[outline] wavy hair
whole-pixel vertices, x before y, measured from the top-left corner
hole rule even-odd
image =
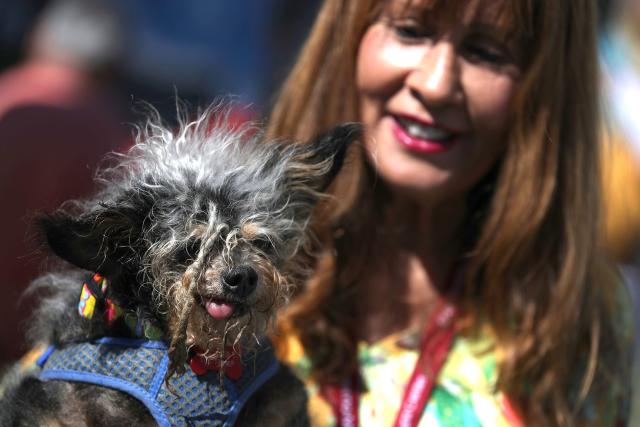
[[[464,314],[462,333],[471,333],[482,323],[490,326],[500,353],[498,387],[507,394],[528,425],[572,425],[587,422],[583,403],[593,400],[614,404],[614,395],[627,392],[628,361],[619,317],[619,280],[598,248],[599,200],[598,71],[596,47],[596,4],[590,1],[520,0],[504,2],[504,16],[511,20],[527,53],[512,110],[506,150],[497,167],[472,192],[474,211],[469,210],[469,260],[464,289],[458,303]],[[367,259],[366,243],[377,220],[374,207],[381,197],[371,190],[371,173],[361,153],[353,153],[358,158],[343,172],[333,189],[340,206],[319,212],[324,244],[315,275],[282,317],[281,329],[297,334],[312,362],[313,375],[325,381],[340,380],[356,368],[356,338],[352,308],[356,290],[351,285]],[[359,118],[355,85],[355,65],[359,42],[368,26],[376,19],[384,2],[372,0],[326,0],[303,50],[274,107],[267,132],[272,137],[292,137],[301,141],[338,123]],[[470,1],[424,1],[434,7],[466,6]]]

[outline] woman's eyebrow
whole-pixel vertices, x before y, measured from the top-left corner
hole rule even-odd
[[[511,26],[493,22],[479,21],[474,21],[469,24],[468,28],[468,32],[490,37],[494,39],[499,40],[503,42],[507,42],[511,37],[509,36],[514,34],[513,29]]]

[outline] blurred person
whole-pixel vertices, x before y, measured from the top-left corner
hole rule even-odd
[[[37,16],[50,0],[4,0],[0,2],[0,72],[8,67],[13,65],[22,59],[24,38],[35,16]]]
[[[268,136],[304,139],[343,121],[363,122],[367,134],[338,180],[330,207],[320,211],[317,226],[322,237],[316,276],[302,289],[280,321],[279,348],[283,360],[292,366],[308,386],[312,423],[324,426],[380,425],[459,426],[635,426],[629,419],[631,350],[633,335],[629,297],[616,271],[599,248],[600,180],[599,101],[595,2],[508,0],[325,0],[306,44],[275,105],[268,127]]]
[[[156,2],[151,8],[146,0],[113,0],[127,15],[128,28],[132,35],[126,50],[123,65],[132,93],[154,103],[165,117],[173,116],[173,102],[164,102],[176,92],[184,99],[194,104],[205,104],[218,97],[231,94],[237,98],[238,103],[255,104],[259,107],[264,104],[274,65],[272,61],[271,25],[274,20],[275,6],[283,0],[247,0],[240,2],[222,2],[206,0],[186,0],[179,2]]]
[[[269,102],[275,86],[280,84],[291,65],[314,16],[319,0],[309,0],[302,2],[294,0],[247,0],[240,2],[221,2],[206,0],[184,0],[180,2],[156,2],[152,8],[146,0],[111,0],[127,15],[127,27],[131,35],[123,63],[129,91],[139,97],[152,102],[167,120],[172,120],[174,106],[170,98],[176,92],[191,104],[205,104],[221,96],[233,95],[238,104],[250,105],[255,113],[260,113]]]
[[[107,3],[95,0],[63,0],[52,2],[43,12],[30,33],[24,61],[0,75],[0,191],[5,201],[0,217],[2,241],[0,252],[0,269],[3,273],[0,289],[0,311],[6,319],[0,325],[0,366],[23,353],[21,321],[30,314],[30,304],[20,302],[20,296],[37,272],[40,260],[36,253],[38,243],[27,238],[30,211],[56,208],[64,200],[80,197],[91,190],[93,169],[106,152],[127,147],[130,132],[114,85],[113,67],[121,53],[123,39],[119,17]]]

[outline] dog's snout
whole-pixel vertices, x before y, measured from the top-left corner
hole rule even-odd
[[[223,276],[224,287],[226,291],[240,298],[248,297],[255,289],[258,281],[258,276],[255,270],[251,266],[242,265],[234,268]]]

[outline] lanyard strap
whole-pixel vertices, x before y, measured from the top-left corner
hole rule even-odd
[[[321,393],[325,399],[329,402],[333,410],[336,421],[336,427],[356,427],[359,425],[358,414],[358,406],[360,395],[360,390],[359,379],[356,375],[339,385],[323,385],[321,388]]]
[[[455,334],[454,318],[456,313],[455,307],[449,303],[440,302],[431,316],[421,341],[420,354],[405,390],[395,422],[393,427],[417,427],[425,407],[431,396],[438,376],[450,350]],[[358,427],[358,404],[360,397],[360,390],[359,377],[355,376],[340,385],[323,385],[321,390],[322,394],[332,407],[336,420],[337,427]]]
[[[455,326],[453,321],[455,314],[455,308],[450,304],[441,303],[432,315],[422,340],[421,351],[415,367],[406,388],[394,426],[399,427],[414,427],[418,425],[422,414],[432,394],[437,378],[448,355],[455,335]]]

